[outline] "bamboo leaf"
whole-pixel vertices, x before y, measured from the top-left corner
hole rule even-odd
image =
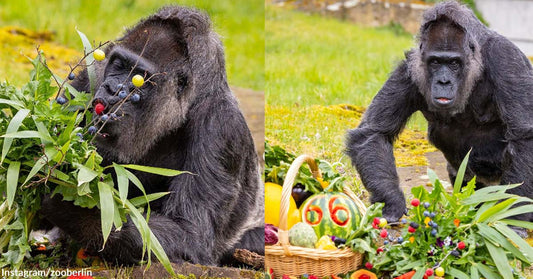
[[[502,279],[502,277],[500,276],[487,266],[481,263],[477,263],[476,266],[480,273],[488,279]]]
[[[157,193],[149,194],[145,196],[140,196],[129,200],[135,207],[138,207],[143,206],[149,202],[156,200],[170,193],[171,192],[159,192]]]
[[[522,227],[531,230],[533,230],[533,222],[524,221],[511,219],[504,219],[499,221],[511,225],[519,227]]]
[[[21,110],[24,106],[25,105],[21,102],[13,100],[4,99],[0,99],[0,104],[5,104],[13,107],[17,109],[17,110]]]
[[[527,204],[529,205],[524,205],[512,208],[513,209],[506,210],[499,213],[490,218],[490,221],[494,221],[507,218],[513,216],[530,213],[531,212],[533,212],[533,204]]]
[[[529,258],[525,255],[518,249],[506,238],[496,230],[489,226],[482,223],[477,224],[480,234],[487,239],[488,239],[496,246],[501,246],[509,252],[515,257],[529,264],[533,261],[533,257],[529,257]]]
[[[452,267],[448,267],[446,271],[446,273],[454,278],[463,279],[471,279],[470,276],[469,276],[463,272]]]
[[[24,185],[32,178],[47,164],[48,160],[48,156],[45,154],[38,159],[32,168],[26,179],[23,184]],[[55,156],[56,153],[53,152],[49,155],[54,156]],[[57,150],[54,151],[57,152]]]
[[[23,121],[26,118],[30,111],[27,109],[20,109],[12,119],[9,124],[6,130],[6,134],[17,132]],[[11,138],[6,138],[4,141],[2,151],[1,158],[0,162],[3,162],[11,146],[13,139]]]
[[[8,207],[10,210],[13,204],[15,195],[17,188],[19,175],[20,167],[20,162],[11,162],[8,168],[7,173],[7,190],[6,188],[7,195],[7,199]]]
[[[50,144],[55,143],[48,130],[45,125],[41,122],[35,120],[35,118],[34,117],[34,121],[38,130],[41,139],[41,143],[46,145]]]
[[[135,165],[130,164],[126,165],[121,165],[125,168],[136,170],[144,172],[149,173],[165,176],[169,176],[170,177],[179,175],[185,173],[190,173],[188,172],[187,172],[175,170],[163,168],[145,166]]]
[[[509,239],[524,253],[526,257],[531,258],[529,259],[533,258],[533,248],[523,239],[511,229],[506,225],[500,222],[495,222],[493,225],[495,229],[499,231],[502,234]]]
[[[506,193],[498,193],[479,194],[476,191],[473,195],[468,198],[464,199],[462,202],[463,205],[471,205],[492,201],[497,201],[515,197],[515,195]]]
[[[118,187],[120,200],[122,201],[122,204],[124,204],[128,196],[129,182],[127,174],[125,168],[120,165],[113,163],[113,167],[114,167],[117,178]]]
[[[121,230],[123,224],[119,209],[116,203],[113,203],[114,207],[114,216],[113,223],[115,227],[115,230]]]
[[[98,187],[100,199],[101,223],[103,239],[103,244],[102,249],[103,249],[108,238],[110,234],[114,220],[114,209],[115,207],[113,199],[113,194],[111,188],[111,186],[106,183],[102,182],[98,182]]]
[[[78,186],[79,186],[85,183],[90,182],[98,176],[98,173],[91,169],[87,168],[87,167],[82,165],[78,165],[79,170],[77,178],[78,180]]]
[[[492,242],[488,241],[485,241],[486,246],[493,260],[494,261],[499,272],[503,277],[504,278],[513,278],[511,267],[509,264],[505,251],[500,247],[495,246]]]
[[[456,194],[460,193],[460,190],[462,186],[464,180],[464,176],[465,172],[471,150],[466,154],[458,170],[456,178],[454,184],[453,193]]]
[[[496,204],[483,212],[477,221],[479,222],[483,222],[493,215],[498,213],[498,212],[507,210],[514,202],[516,200],[515,198],[511,198]]]
[[[15,138],[41,138],[41,135],[36,131],[18,131],[20,132],[8,133],[7,134],[0,136],[4,138],[5,138],[4,142],[11,140]],[[7,150],[9,149],[8,147]]]
[[[95,62],[93,55],[88,55],[85,59],[90,85],[90,92],[93,93],[95,92],[96,75],[94,65],[94,60]],[[85,54],[89,53],[94,50],[93,49],[91,44],[87,36],[76,28],[81,40],[84,47],[84,52]]]

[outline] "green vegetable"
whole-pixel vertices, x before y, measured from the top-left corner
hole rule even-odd
[[[292,227],[289,231],[289,243],[294,246],[297,246],[310,248],[314,248],[318,238],[316,234],[312,227],[304,223],[300,222]]]

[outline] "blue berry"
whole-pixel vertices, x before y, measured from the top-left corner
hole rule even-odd
[[[434,222],[433,221],[429,221],[428,224],[428,226],[433,227]]]
[[[126,86],[121,83],[120,83],[118,84],[117,85],[117,90],[125,90],[126,88]]]
[[[437,215],[433,212],[431,212],[429,215],[430,218],[433,218]]]
[[[390,244],[389,243],[389,241],[385,240],[383,244],[386,245]]]
[[[91,126],[88,128],[88,132],[91,134],[95,134],[97,132],[97,128],[93,126]]]
[[[403,243],[404,240],[403,237],[402,238],[401,236],[397,238],[397,242],[399,243]]]
[[[433,221],[432,227],[436,229],[437,227],[438,229],[438,224],[434,222]]]
[[[135,103],[140,101],[140,95],[136,93],[132,95],[130,99],[131,99],[132,102],[136,102]]]
[[[423,205],[425,209],[426,207],[426,209],[430,207],[430,203],[428,202],[424,202]]]
[[[435,237],[437,234],[437,230],[436,229],[432,229],[431,234],[431,235]]]
[[[108,116],[113,120],[117,119],[117,115],[114,113],[112,113]]]
[[[61,96],[59,96],[56,100],[57,103],[61,105],[65,104],[67,101],[67,99],[65,97]]]
[[[118,97],[122,99],[126,98],[128,94],[127,93],[126,91],[122,90],[118,93]]]
[[[411,222],[410,225],[412,227],[415,229],[417,229],[419,226],[419,224],[415,222]]]
[[[70,73],[68,76],[69,81],[70,80],[73,80],[75,78],[75,74],[74,73]]]
[[[459,255],[461,255],[459,251],[455,250],[454,250],[449,253],[453,256],[457,257],[457,258],[461,256]]]
[[[83,134],[81,133],[76,133],[76,137],[77,136],[83,139]]]
[[[423,214],[425,217],[429,217],[430,215],[431,214],[427,211],[424,211]]]
[[[407,219],[403,218],[405,219],[401,219],[401,223],[404,224],[408,223],[407,222]]]
[[[107,114],[103,114],[105,115],[102,115],[101,120],[105,122],[106,121],[110,118],[109,117]]]

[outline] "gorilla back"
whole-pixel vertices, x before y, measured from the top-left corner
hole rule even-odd
[[[245,248],[258,253],[264,253],[263,189],[258,168],[258,162],[250,132],[227,83],[222,45],[217,35],[212,31],[208,17],[203,13],[187,8],[170,6],[145,19],[126,32],[125,36],[106,48],[106,59],[96,64],[97,84],[93,105],[102,104],[105,108],[100,118],[105,115],[109,118],[96,137],[97,150],[104,158],[104,163],[132,163],[188,171],[194,175],[185,174],[170,178],[135,172],[143,184],[147,193],[166,191],[171,193],[152,204],[153,212],[150,217],[149,226],[160,241],[171,261],[179,262],[184,260],[204,264],[218,264],[224,255],[231,254],[235,247]],[[99,212],[78,207],[55,196],[44,201],[42,212],[46,218],[91,250],[98,251],[102,245]],[[142,242],[138,231],[129,220],[121,230],[112,232],[101,254],[106,260],[123,264],[133,264],[142,260]],[[132,92],[134,88],[130,78],[137,73],[147,80],[140,90],[140,100],[118,95],[120,91]],[[86,70],[72,84],[79,90],[89,92],[88,76]],[[131,187],[130,196],[140,194]]]
[[[533,68],[524,54],[507,39],[484,26],[476,17],[472,11],[454,1],[440,2],[425,12],[419,35],[419,43],[417,47],[406,53],[406,59],[400,63],[370,104],[359,127],[348,132],[347,151],[361,176],[363,183],[372,195],[371,202],[385,202],[383,213],[388,220],[397,220],[405,213],[405,200],[399,184],[391,145],[405,125],[409,117],[416,111],[421,111],[428,121],[429,140],[442,151],[447,160],[450,178],[453,182],[461,161],[470,149],[472,149],[465,177],[466,181],[476,176],[478,186],[504,184],[524,183],[508,191],[522,196],[533,197],[533,103]],[[520,215],[514,218],[532,220],[532,216]]]

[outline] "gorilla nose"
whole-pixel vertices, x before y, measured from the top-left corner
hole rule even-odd
[[[451,83],[451,81],[449,80],[438,80],[438,84],[441,85],[450,85]]]

